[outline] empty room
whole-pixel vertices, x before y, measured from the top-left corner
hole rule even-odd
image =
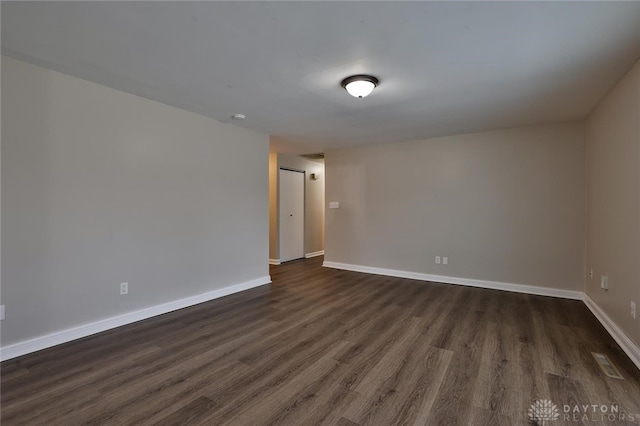
[[[1,142],[0,421],[3,425],[373,425],[640,425],[640,160],[640,2],[288,1],[1,1]]]

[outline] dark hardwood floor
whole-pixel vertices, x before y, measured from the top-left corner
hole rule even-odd
[[[582,302],[363,274],[321,268],[322,257],[271,267],[274,283],[4,362],[1,366],[1,425],[215,425],[222,424],[245,425],[506,425],[531,424],[527,412],[534,400],[551,400],[558,408],[561,417],[546,424],[640,424],[640,372],[610,338]],[[590,352],[606,353],[624,377],[623,381],[604,376]],[[598,404],[598,408],[565,420],[564,405],[576,406]],[[617,405],[619,410],[613,418],[601,415],[602,405]],[[638,414],[631,423],[628,416]]]

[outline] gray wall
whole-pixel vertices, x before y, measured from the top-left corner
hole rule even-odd
[[[67,328],[268,276],[268,136],[254,132],[5,57],[2,62],[2,303],[6,305],[6,319],[2,323],[2,346],[11,344]],[[129,296],[119,296],[119,282],[129,282]]]
[[[325,261],[429,274],[582,291],[584,276],[584,242],[585,164],[582,122],[470,134],[404,143],[326,151],[326,203],[340,201],[340,209],[327,209]],[[433,260],[437,255],[449,257],[449,265],[436,265]]]
[[[593,268],[595,278],[586,280],[585,292],[636,344],[640,346],[640,60],[604,99],[590,116],[586,126],[587,168],[587,268]],[[600,288],[601,275],[608,275],[609,291],[605,291]],[[636,321],[630,316],[630,303],[633,299],[637,305]]]
[[[279,259],[278,186],[278,170],[282,167],[306,172],[305,177],[305,239],[304,244],[305,254],[315,253],[324,250],[324,211],[325,179],[324,162],[312,161],[295,154],[283,154],[271,153],[269,165],[270,181],[270,259]],[[320,179],[314,180],[309,179],[312,173],[318,174]]]

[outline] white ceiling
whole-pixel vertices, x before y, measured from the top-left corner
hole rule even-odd
[[[640,2],[193,2],[1,2],[3,54],[225,121],[234,113],[245,113],[248,119],[235,124],[274,136],[277,141],[304,144],[300,151],[313,152],[346,145],[402,141],[492,129],[584,118],[640,56]],[[343,78],[356,73],[372,73],[382,82],[369,98],[353,99],[339,85]]]

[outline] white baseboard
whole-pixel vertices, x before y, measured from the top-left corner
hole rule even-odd
[[[331,268],[389,276],[442,283],[468,286],[522,293],[555,297],[578,300],[583,300],[583,292],[579,291],[574,291],[526,285],[482,280],[435,275],[413,272],[372,267],[324,261],[323,266]]]
[[[182,299],[105,319],[52,333],[47,335],[24,341],[0,348],[0,360],[6,360],[54,346],[111,329],[187,307],[267,284],[271,283],[271,276],[264,276],[256,279]]]
[[[632,361],[640,370],[640,349],[615,323],[586,293],[584,296],[584,302],[594,315]]]
[[[280,265],[281,263],[280,259],[269,259],[269,264],[272,265]]]
[[[310,258],[318,256],[320,256],[324,255],[324,250],[314,252],[305,254],[305,258]]]

